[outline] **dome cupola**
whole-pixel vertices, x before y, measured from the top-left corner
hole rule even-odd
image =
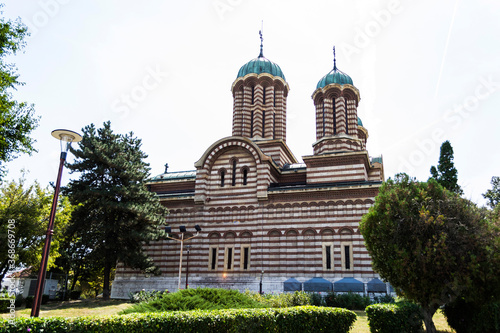
[[[353,82],[350,76],[343,72],[338,69],[336,65],[336,59],[334,55],[334,66],[332,70],[327,74],[321,78],[317,85],[316,89],[323,88],[328,85],[333,83],[341,85],[348,84],[353,85]]]

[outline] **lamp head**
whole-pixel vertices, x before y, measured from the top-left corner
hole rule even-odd
[[[195,225],[194,227],[198,233],[199,232],[202,230],[200,226],[199,225]]]
[[[179,229],[181,233],[185,233],[186,231],[186,227],[184,226],[179,226]]]
[[[172,233],[171,232],[171,227],[170,226],[166,226],[165,228],[165,232],[168,234]]]
[[[61,149],[62,153],[66,153],[70,144],[73,142],[79,142],[82,140],[82,136],[78,133],[70,130],[60,129],[58,129],[51,132],[51,135],[57,139],[61,141]]]

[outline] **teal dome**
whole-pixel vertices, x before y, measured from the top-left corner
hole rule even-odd
[[[357,120],[358,126],[363,126],[363,124],[360,118],[358,116]]]
[[[243,77],[247,75],[252,73],[256,74],[267,73],[272,75],[281,77],[282,79],[286,81],[285,77],[281,69],[278,65],[264,57],[261,53],[258,57],[250,61],[241,67],[238,73],[237,78]]]
[[[334,83],[341,85],[348,84],[353,85],[353,82],[350,76],[343,72],[339,70],[338,70],[335,65],[332,71],[331,71],[322,78],[318,83],[316,89],[321,88],[323,88],[328,85]]]

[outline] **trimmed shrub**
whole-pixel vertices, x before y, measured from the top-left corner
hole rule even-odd
[[[347,293],[341,294],[339,293],[329,292],[325,298],[325,302],[327,306],[332,307],[336,307],[345,308],[351,310],[364,310],[367,306],[371,304],[371,300],[368,296],[364,296],[354,293]]]
[[[415,333],[420,332],[423,328],[423,318],[420,307],[414,303],[406,302],[397,302],[399,303],[387,304],[374,304],[366,307],[366,313],[368,318],[370,330],[371,333]]]
[[[124,315],[126,316],[83,317],[67,318],[58,317],[38,318],[17,318],[12,325],[6,320],[0,321],[0,333],[15,332],[26,332],[27,328],[34,332],[49,332],[54,333],[71,332],[75,333],[92,332],[106,333],[117,332],[138,333],[150,333],[165,332],[174,333],[235,332],[285,332],[289,333],[318,332],[347,333],[352,327],[356,319],[356,314],[348,310],[336,308],[321,308],[309,306],[278,309],[243,309],[204,311],[170,312]]]
[[[0,301],[0,313],[6,313],[10,311],[9,308],[11,305],[11,299],[14,299],[12,298],[1,298]]]
[[[129,293],[129,298],[132,303],[136,303],[145,302],[158,299],[162,296],[164,292],[155,290],[149,291],[142,290],[134,293]],[[168,290],[165,290],[165,293],[168,293]]]
[[[243,294],[255,301],[260,303],[267,307],[271,307],[275,308],[311,305],[310,295],[303,291],[296,291],[292,293],[265,294],[259,293],[246,290]]]
[[[27,296],[25,299],[26,308],[32,308],[33,300],[34,300],[34,296]]]
[[[373,302],[374,304],[379,303],[386,303],[384,304],[391,303],[395,303],[396,300],[395,299],[392,295],[388,294],[381,296],[375,296],[373,300]]]
[[[324,306],[325,304],[325,302],[323,298],[320,293],[314,293],[314,292],[310,294],[310,301],[311,305],[316,306]]]
[[[467,302],[462,298],[459,298],[451,303],[446,305],[443,312],[447,320],[449,326],[454,329],[458,333],[489,333],[500,332],[500,302],[495,302],[488,304],[484,304],[478,305],[473,303]]]
[[[77,290],[74,290],[70,291],[69,295],[70,299],[75,300],[76,300],[80,299],[82,292],[83,291]]]
[[[265,306],[236,290],[232,290],[209,288],[197,288],[195,289],[188,289],[182,290],[172,293],[164,293],[161,298],[155,299],[145,302],[134,304],[132,307],[121,312],[123,314],[138,312],[151,312],[174,311],[201,310],[231,309],[248,308],[260,308]]]

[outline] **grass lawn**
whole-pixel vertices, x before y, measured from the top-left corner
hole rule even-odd
[[[91,299],[87,300],[82,300],[62,302],[50,302],[46,305],[42,305],[40,313],[40,317],[71,317],[95,315],[114,315],[123,310],[131,306],[130,302],[126,300],[113,300],[105,301],[101,299]],[[353,329],[350,333],[370,333],[367,317],[365,311],[354,311],[358,317]],[[434,322],[439,333],[443,333],[454,332],[447,324],[446,320],[440,310],[434,315]],[[20,317],[30,317],[31,309],[21,308],[15,314]],[[1,317],[6,318],[8,314],[1,314]]]

